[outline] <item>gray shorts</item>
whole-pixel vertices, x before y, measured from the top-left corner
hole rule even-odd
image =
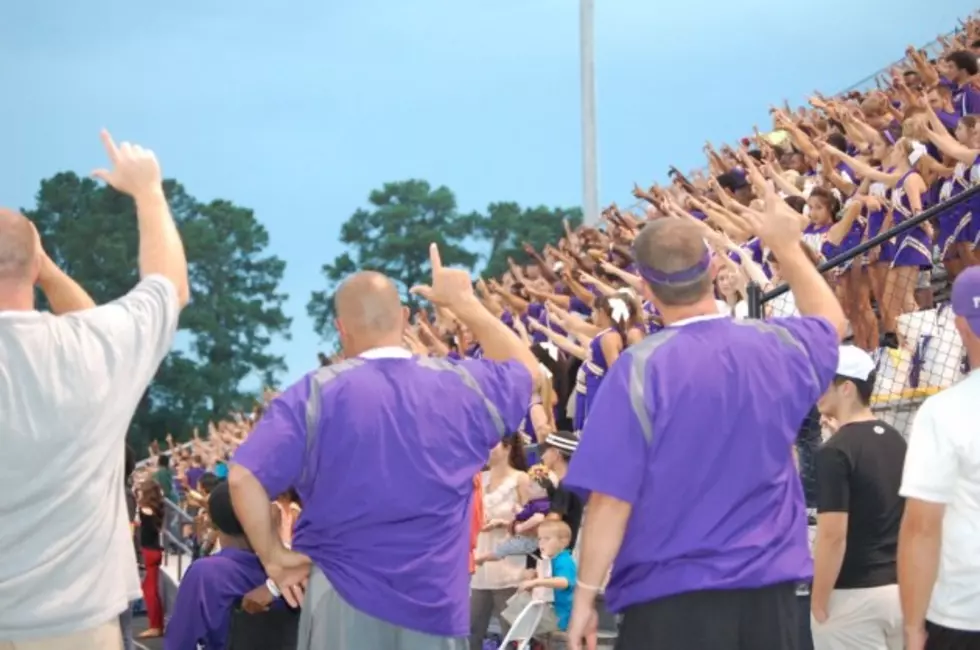
[[[319,568],[313,567],[301,610],[296,650],[468,650],[468,638],[439,637],[396,626],[359,611],[347,603],[336,591]]]
[[[524,535],[517,535],[508,538],[496,546],[493,552],[496,558],[501,559],[512,556],[527,555],[534,553],[538,547],[538,543],[537,538]]]

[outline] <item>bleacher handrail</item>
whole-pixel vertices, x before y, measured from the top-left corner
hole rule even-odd
[[[907,219],[901,223],[822,263],[818,267],[819,273],[825,273],[832,270],[905,232],[914,228],[944,212],[950,208],[980,195],[980,185],[976,185],[945,201],[929,208]],[[764,304],[786,293],[789,289],[789,285],[784,283],[763,294],[760,298],[760,304]]]

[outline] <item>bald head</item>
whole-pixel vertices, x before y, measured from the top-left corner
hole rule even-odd
[[[404,324],[401,298],[395,285],[383,274],[371,271],[364,271],[352,275],[341,284],[335,296],[335,313],[347,335],[368,341],[388,335],[397,334],[400,338]]]
[[[676,218],[661,218],[647,224],[634,240],[634,251],[636,262],[641,271],[648,269],[654,272],[644,274],[651,291],[665,306],[682,306],[694,304],[710,293],[712,280],[710,269],[698,270],[707,251],[700,227],[689,220]],[[675,276],[668,281],[654,282],[648,276]]]
[[[0,281],[28,281],[33,282],[39,252],[35,229],[28,219],[20,214],[5,208],[0,208]]]

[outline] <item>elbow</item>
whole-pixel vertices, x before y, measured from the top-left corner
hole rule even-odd
[[[177,295],[179,308],[182,309],[188,305],[190,301],[190,290],[189,283],[185,277],[185,281],[177,285]]]

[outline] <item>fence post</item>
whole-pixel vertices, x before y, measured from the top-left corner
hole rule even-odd
[[[754,319],[762,319],[762,291],[760,285],[755,282],[749,282],[746,289],[747,294],[746,298],[748,310],[748,317]]]

